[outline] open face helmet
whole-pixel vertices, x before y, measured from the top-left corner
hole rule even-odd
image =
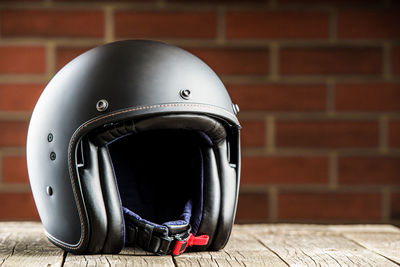
[[[196,251],[222,249],[228,241],[235,215],[239,185],[240,161],[239,123],[236,116],[238,109],[232,102],[223,84],[216,74],[200,59],[180,48],[154,41],[130,40],[116,42],[94,48],[76,58],[59,71],[49,83],[38,100],[30,121],[27,142],[27,160],[31,187],[37,208],[47,236],[50,241],[64,250],[76,253],[119,253],[124,246],[136,246],[160,255],[168,254],[179,255],[189,246]]]

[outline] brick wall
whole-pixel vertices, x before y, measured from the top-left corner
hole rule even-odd
[[[244,1],[212,0],[141,0],[133,1],[0,0],[0,220],[38,219],[30,193],[25,163],[25,137],[29,118],[35,102],[46,84],[56,71],[77,55],[95,46],[115,40],[133,38],[144,38],[160,40],[183,47],[202,58],[221,76],[233,99],[241,108],[240,119],[243,125],[243,174],[237,222],[400,222],[400,4],[394,0],[248,0]]]

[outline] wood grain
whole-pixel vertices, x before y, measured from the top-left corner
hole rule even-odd
[[[45,236],[42,227],[37,223],[0,223],[0,254],[1,266],[62,266],[64,252],[50,243]]]
[[[268,247],[282,258],[286,262],[291,266],[349,266],[353,265],[360,266],[397,266],[385,258],[358,245],[352,241],[342,236],[332,234],[328,235],[319,233],[321,234],[265,234],[257,237],[264,245]]]
[[[380,234],[374,233],[346,233],[345,236],[350,239],[366,248],[379,254],[393,261],[400,265],[400,232],[398,233],[378,233]]]
[[[41,223],[17,222],[1,222],[0,227],[0,266],[69,266],[74,267],[85,266],[279,266],[400,266],[400,229],[390,225],[311,225],[289,224],[235,225],[230,240],[225,248],[219,251],[199,252],[188,252],[176,257],[168,256],[156,256],[137,248],[125,248],[121,253],[114,255],[76,255],[64,252],[47,241]]]

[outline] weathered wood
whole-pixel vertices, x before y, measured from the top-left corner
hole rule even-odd
[[[118,255],[76,255],[64,252],[47,241],[40,223],[11,222],[13,223],[0,223],[0,266],[143,266],[289,266],[400,266],[400,228],[388,225],[309,225],[287,224],[251,225],[236,225],[229,242],[223,250],[215,252],[207,252],[185,253],[179,257],[163,256],[154,256],[149,253],[137,248],[126,248]]]
[[[350,239],[366,248],[379,254],[395,262],[400,265],[400,232],[396,233],[378,233],[380,234],[372,233],[346,233],[345,236]]]
[[[1,223],[0,232],[0,254],[1,266],[62,266],[64,252],[47,241],[42,228],[40,224],[36,223]]]
[[[280,258],[263,245],[257,240],[246,232],[240,229],[238,229],[233,231],[229,242],[223,250],[216,252],[187,253],[174,258],[177,266],[252,266],[288,266]]]
[[[174,264],[171,256],[142,256],[125,254],[109,255],[78,255],[68,254],[64,266],[79,267],[88,267],[119,266],[170,266],[174,266]]]
[[[262,243],[276,253],[286,262],[291,266],[347,266],[351,265],[362,266],[397,266],[390,261],[383,257],[362,247],[340,235],[320,233],[318,234],[262,234],[257,237]]]

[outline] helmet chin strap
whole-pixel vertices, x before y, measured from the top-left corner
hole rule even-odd
[[[208,234],[195,237],[191,232],[191,227],[189,224],[177,225],[158,225],[140,218],[140,217],[128,211],[129,212],[125,212],[126,240],[125,243],[128,246],[136,246],[140,247],[146,251],[154,253],[158,255],[164,255],[171,254],[175,256],[182,254],[186,249],[186,248],[194,245],[199,246],[204,246],[208,244],[209,238]]]

